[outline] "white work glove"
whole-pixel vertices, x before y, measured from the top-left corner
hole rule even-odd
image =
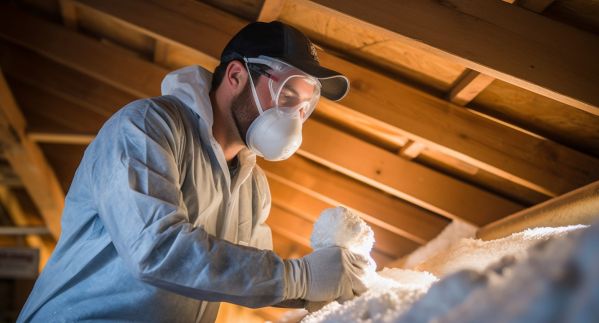
[[[302,258],[285,260],[285,278],[286,282],[285,299],[304,299],[313,302],[338,300],[342,302],[366,291],[366,287],[362,280],[366,270],[370,264],[366,257],[350,252],[347,248],[335,247],[327,247],[316,251]]]

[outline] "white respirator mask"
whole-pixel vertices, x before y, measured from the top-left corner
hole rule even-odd
[[[317,79],[282,61],[267,56],[260,56],[256,58],[244,58],[245,65],[250,75],[250,82],[253,96],[260,115],[251,123],[246,135],[246,143],[249,149],[258,155],[269,161],[278,161],[287,159],[298,149],[302,141],[302,124],[312,113],[320,96],[321,83]],[[258,95],[251,75],[257,76],[262,75],[267,77],[270,98],[261,100]],[[266,112],[262,106],[267,106]]]

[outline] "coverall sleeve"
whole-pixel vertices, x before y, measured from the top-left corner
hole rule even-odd
[[[151,100],[140,100],[132,103],[124,108],[105,125],[94,143],[94,160],[91,172],[94,194],[99,215],[108,232],[117,251],[135,277],[147,283],[185,296],[208,301],[224,301],[250,307],[266,306],[280,302],[284,293],[284,263],[274,252],[237,245],[210,235],[201,228],[195,228],[191,225],[179,185],[180,172],[176,157],[180,152],[181,142],[186,139],[180,136],[180,120],[159,107]]]

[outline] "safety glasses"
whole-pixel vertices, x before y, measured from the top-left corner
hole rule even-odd
[[[245,65],[251,75],[256,76],[262,75],[268,78],[268,86],[270,94],[270,98],[260,100],[257,94],[253,80],[250,78],[253,93],[260,113],[264,112],[263,107],[273,107],[280,113],[291,118],[298,117],[305,121],[311,114],[314,110],[320,96],[321,84],[317,79],[290,65],[277,59],[265,56],[260,56],[256,58],[244,58]]]

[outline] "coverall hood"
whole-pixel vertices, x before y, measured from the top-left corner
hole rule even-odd
[[[212,73],[205,69],[197,65],[192,65],[170,72],[163,80],[161,86],[162,95],[172,95],[176,97],[200,116],[200,118],[206,122],[208,127],[211,128],[213,124],[213,113],[209,93],[211,87]]]

